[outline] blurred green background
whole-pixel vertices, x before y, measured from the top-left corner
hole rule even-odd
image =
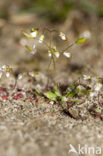
[[[9,19],[10,15],[17,13],[31,13],[38,14],[36,15],[43,17],[41,18],[45,18],[48,20],[52,22],[60,22],[64,20],[65,20],[69,13],[73,10],[79,10],[85,14],[87,15],[94,14],[99,15],[97,16],[103,17],[103,0],[16,0],[0,0],[0,18],[2,18]]]

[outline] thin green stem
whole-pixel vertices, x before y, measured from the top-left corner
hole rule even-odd
[[[52,58],[50,58],[50,59],[47,71],[48,75],[47,83],[46,88],[48,88],[49,82],[49,78],[50,80],[49,75],[50,71],[50,67],[52,60]]]
[[[50,32],[50,48],[52,48],[52,32]]]
[[[56,69],[55,59],[54,58],[54,54],[52,54],[52,59],[53,61],[54,73]]]

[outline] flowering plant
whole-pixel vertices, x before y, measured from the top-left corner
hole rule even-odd
[[[57,32],[59,31],[49,29],[47,28],[43,28],[42,30],[37,28],[35,29],[36,28],[32,28],[30,32],[31,33],[27,33],[23,31],[24,36],[26,36],[26,37],[34,40],[34,43],[32,47],[27,44],[24,45],[29,52],[34,55],[37,51],[37,48],[35,44],[35,39],[39,41],[38,42],[41,44],[44,44],[45,45],[47,49],[47,53],[49,58],[48,70],[48,74],[50,71],[50,67],[52,63],[53,65],[54,72],[56,69],[56,64],[60,58],[64,56],[68,58],[72,57],[71,56],[71,53],[67,50],[71,47],[76,44],[80,44],[86,41],[86,38],[80,38],[72,43],[70,45],[69,43],[69,39],[67,35],[62,32]],[[53,33],[55,32],[57,33],[57,37],[61,37],[59,38],[67,43],[67,46],[62,50],[58,50],[58,49],[53,43]],[[49,42],[47,42],[45,35],[45,31],[47,31],[48,32],[50,37],[49,38]]]

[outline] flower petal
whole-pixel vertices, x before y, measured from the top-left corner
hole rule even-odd
[[[70,58],[71,57],[71,53],[67,52],[65,52],[63,53],[65,57]]]

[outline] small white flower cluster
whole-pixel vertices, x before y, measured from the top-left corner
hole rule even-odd
[[[67,41],[67,39],[66,35],[62,32],[61,31],[59,35],[61,39],[65,41],[66,39]]]
[[[36,31],[31,32],[30,35],[34,38],[36,38],[38,33],[38,31],[34,30]]]
[[[38,31],[33,29],[32,28],[32,32],[29,34],[34,38],[36,38],[38,34]],[[39,38],[38,42],[41,43],[44,41],[44,35],[43,34],[39,36]]]
[[[52,50],[48,50],[48,56],[51,57],[52,55],[53,52],[54,54],[58,59],[60,55],[60,54],[57,50],[56,46],[53,46]]]
[[[88,75],[83,75],[83,79],[86,80],[90,80],[92,78]]]
[[[30,52],[30,53],[34,55],[37,51],[35,43],[32,47],[31,47],[27,45],[27,41],[24,39],[23,39],[19,42],[26,47]],[[31,33],[29,33],[23,32],[24,35],[29,38],[33,39],[37,38],[38,34],[38,31],[36,29],[32,28],[31,31]],[[39,43],[43,43],[45,37],[42,33],[39,37],[38,41]]]
[[[49,50],[48,52],[48,56],[51,57],[52,55],[53,52],[54,54],[58,59],[60,55],[60,52],[57,51],[56,46],[53,46],[52,50],[51,51]],[[63,55],[68,58],[70,58],[71,57],[71,53],[67,52],[64,52]]]
[[[31,33],[29,33],[23,32],[24,35],[29,38],[33,39],[37,38],[38,34],[39,33],[37,29],[32,28],[31,31]],[[24,39],[20,41],[22,45],[24,45],[30,52],[30,53],[34,55],[37,51],[35,43],[32,47],[31,47],[27,45],[25,40]],[[48,56],[51,57],[53,53],[55,55],[57,59],[58,57],[59,59],[59,57],[61,53],[57,50],[56,46],[53,46],[52,48],[48,50]],[[61,31],[59,35],[62,40],[67,41],[68,39],[64,33],[62,32]],[[39,37],[38,41],[40,44],[43,43],[45,37],[44,34],[41,34]],[[72,57],[71,56],[71,53],[70,52],[66,52],[64,51],[63,55],[68,58]]]
[[[10,66],[6,65],[2,65],[0,68],[0,77],[1,79],[4,74],[7,78],[10,77],[10,76],[12,72],[12,68]]]

